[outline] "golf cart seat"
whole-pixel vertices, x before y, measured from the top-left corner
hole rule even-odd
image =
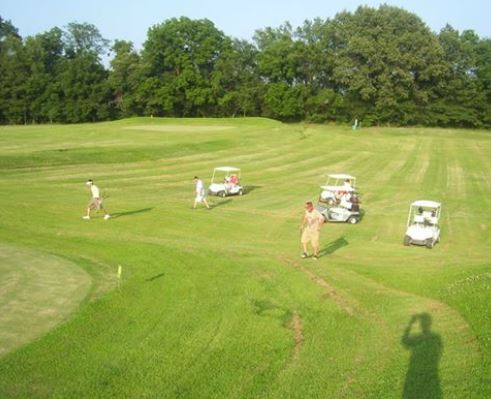
[[[414,218],[414,222],[417,223],[423,223],[425,220],[425,216],[421,214],[422,215],[415,215]]]
[[[431,217],[426,218],[427,222],[432,225],[436,225],[438,222],[436,217],[434,216],[429,216]]]

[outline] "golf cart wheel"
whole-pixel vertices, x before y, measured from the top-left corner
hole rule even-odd
[[[218,193],[219,196],[223,198],[227,197],[226,196],[226,192],[224,191],[222,191]]]
[[[434,245],[434,241],[431,239],[427,239],[425,243],[426,247],[430,249],[432,249]]]
[[[411,244],[411,238],[407,235],[406,234],[403,241],[403,245],[408,246]]]
[[[357,220],[359,219],[353,216],[352,216],[346,221],[350,224],[354,224],[358,223],[359,220]]]

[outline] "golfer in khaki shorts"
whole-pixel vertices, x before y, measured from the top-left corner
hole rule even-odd
[[[110,216],[103,206],[102,203],[102,198],[100,195],[100,191],[99,189],[90,178],[86,183],[91,191],[91,199],[89,202],[87,209],[87,214],[82,218],[86,220],[90,220],[90,212],[95,209],[97,211],[102,210],[104,213],[104,219],[106,220],[110,218]]]
[[[313,252],[313,259],[317,260],[319,257],[319,239],[321,226],[324,224],[325,220],[322,214],[315,209],[312,202],[310,201],[305,203],[305,212],[300,226],[301,232],[301,242],[303,249],[302,258],[306,258],[309,256],[307,246],[310,242]]]

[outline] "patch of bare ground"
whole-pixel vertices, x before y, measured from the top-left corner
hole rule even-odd
[[[295,311],[292,318],[291,325],[294,335],[294,341],[295,343],[293,356],[293,360],[298,360],[303,344],[304,339],[303,335],[303,331],[302,322],[300,315]]]

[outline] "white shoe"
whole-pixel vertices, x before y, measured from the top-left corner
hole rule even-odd
[[[90,220],[90,216],[83,216],[82,219],[86,220]]]
[[[107,213],[104,217],[104,220],[108,220],[111,216],[108,214]]]

